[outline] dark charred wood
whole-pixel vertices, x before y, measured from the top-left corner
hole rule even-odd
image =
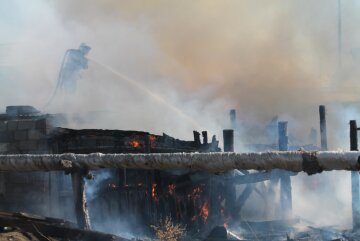
[[[351,172],[351,180],[352,202],[352,214],[353,226],[353,230],[359,230],[360,228],[360,204],[359,183],[360,185],[359,177],[359,173],[355,171]],[[353,151],[358,151],[358,141],[357,124],[355,120],[351,120],[350,123],[350,150]]]
[[[194,131],[194,141],[185,141],[174,138],[164,133],[162,136],[158,135],[153,135],[146,132],[134,131],[87,129],[77,130],[62,128],[54,128],[50,135],[48,136],[49,144],[52,148],[52,153],[65,153],[69,152],[86,154],[95,152],[110,153],[150,153],[181,152],[189,152],[220,151],[216,140],[210,144],[207,143],[201,144],[199,132]]]
[[[321,150],[324,151],[328,150],[327,141],[327,136],[326,119],[326,112],[325,107],[326,106],[323,105],[319,106],[320,123],[320,127],[321,145]]]
[[[234,131],[231,129],[225,129],[227,130],[223,130],[223,134],[224,148],[224,152],[234,152]]]
[[[194,140],[195,144],[196,145],[200,146],[201,144],[200,137],[200,133],[196,131],[193,131]]]
[[[0,226],[5,227],[10,227],[18,229],[24,232],[30,232],[28,233],[38,232],[48,238],[55,238],[63,240],[76,241],[74,240],[95,241],[130,241],[124,238],[109,234],[102,233],[96,231],[84,230],[76,228],[72,223],[59,219],[55,219],[51,218],[41,217],[33,215],[21,213],[14,213],[0,212]]]
[[[203,144],[208,144],[208,136],[207,131],[202,131],[203,140]]]

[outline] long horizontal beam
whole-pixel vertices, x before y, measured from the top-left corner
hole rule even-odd
[[[349,170],[356,171],[360,170],[360,166],[359,162],[360,152],[308,152],[297,151],[293,152],[275,152],[253,153],[187,153],[145,154],[104,154],[100,153],[84,154],[42,154],[34,155],[30,154],[10,155],[0,155],[0,171],[55,171],[64,170],[70,171],[78,169],[94,170],[104,168],[156,169],[161,170],[185,170],[202,171],[214,173],[219,173],[235,169],[244,170],[265,170],[280,169],[295,172],[299,172],[304,171],[310,174],[318,173],[322,171],[339,170]]]

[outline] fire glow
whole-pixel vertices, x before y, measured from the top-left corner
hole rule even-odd
[[[128,143],[134,148],[138,148],[142,145],[141,144],[138,140],[133,140]]]
[[[200,212],[199,216],[201,217],[205,224],[206,222],[207,224],[207,220],[209,215],[209,206],[208,202],[205,202],[202,206],[200,210]]]
[[[155,203],[158,203],[157,188],[157,184],[152,184],[152,194],[151,194],[153,199]]]

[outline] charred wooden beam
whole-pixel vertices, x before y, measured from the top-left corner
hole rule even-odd
[[[358,230],[360,227],[360,208],[359,177],[359,173],[356,171],[352,171],[351,174],[352,199],[352,210],[353,226],[353,230]],[[358,132],[357,124],[355,120],[351,120],[350,123],[350,150],[353,151],[358,151],[358,145],[357,130]]]
[[[200,133],[196,131],[193,131],[194,141],[197,146],[200,146],[201,144],[200,137]]]
[[[226,195],[225,198],[225,210],[229,211],[234,209],[234,208],[236,204],[236,192],[235,187],[231,182],[227,181],[225,184],[224,190]],[[230,129],[223,130],[223,132],[224,152],[234,152],[234,131],[231,129]]]
[[[328,149],[327,140],[327,136],[326,119],[326,112],[324,104],[319,106],[320,123],[320,127],[321,143],[321,150],[323,151],[327,151]]]
[[[223,130],[223,136],[224,148],[224,152],[234,152],[234,131],[231,129],[227,129]]]
[[[172,153],[132,154],[104,154],[100,153],[84,154],[26,154],[0,155],[0,171],[52,171],[61,170],[70,171],[75,167],[90,170],[94,170],[106,168],[158,169],[159,170],[188,170],[201,171],[215,173],[223,172],[235,169],[242,170],[265,170],[280,169],[295,172],[305,172],[309,174],[319,173],[323,171],[339,170],[360,171],[360,151],[354,151],[345,152],[341,151],[314,152],[296,151],[281,152],[273,151],[275,152],[235,153],[225,153],[221,152],[207,153]]]
[[[208,144],[208,136],[207,131],[202,131],[203,140],[203,144]]]

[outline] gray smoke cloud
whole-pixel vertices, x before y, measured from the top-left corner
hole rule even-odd
[[[65,49],[74,48],[84,41],[93,47],[90,57],[113,68],[154,92],[195,120],[204,128],[218,133],[221,128],[228,126],[227,109],[237,108],[239,118],[247,122],[256,120],[262,126],[275,115],[295,121],[292,126],[296,135],[304,139],[309,134],[302,129],[317,126],[317,105],[341,101],[356,101],[358,87],[354,86],[358,73],[357,69],[358,63],[353,52],[359,45],[359,36],[356,32],[359,4],[354,1],[343,2],[343,72],[337,72],[337,1],[295,1],[286,2],[280,1],[204,1],[165,1],[161,0],[145,1],[44,1],[38,0],[31,4],[20,0],[9,3],[2,0],[2,11],[13,10],[13,16],[5,16],[4,33],[12,45],[0,48],[9,53],[4,57],[6,65],[1,72],[8,72],[4,79],[1,98],[4,104],[29,103],[39,107],[45,103],[56,84],[56,79]],[[90,62],[88,71],[84,72],[77,95],[70,105],[59,98],[48,111],[60,111],[89,113],[103,118],[88,126],[129,129],[142,129],[155,132],[167,131],[180,137],[191,137],[191,130],[197,128],[189,121],[96,63]],[[175,121],[179,127],[177,132],[173,127]]]

